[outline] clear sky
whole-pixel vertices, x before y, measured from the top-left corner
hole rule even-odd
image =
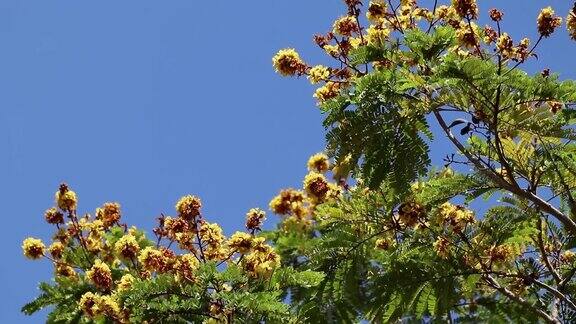
[[[27,317],[19,313],[20,307],[36,295],[37,282],[50,279],[51,265],[45,261],[32,262],[24,259],[20,246],[26,236],[36,236],[48,241],[52,229],[43,221],[43,211],[53,204],[53,195],[59,183],[65,181],[79,194],[79,212],[91,212],[105,201],[118,201],[122,204],[125,222],[150,230],[160,212],[172,214],[175,201],[184,194],[194,194],[203,198],[205,215],[212,221],[220,223],[228,234],[242,227],[246,210],[259,206],[267,209],[268,200],[285,186],[300,187],[308,156],[324,148],[322,119],[311,96],[313,88],[304,80],[285,79],[275,75],[271,66],[271,57],[280,47],[296,47],[310,63],[323,62],[322,55],[312,42],[312,34],[327,31],[333,18],[344,12],[339,0],[196,1],[190,0],[151,1],[147,0],[99,1],[76,1],[2,0],[0,4],[0,193],[3,225],[0,238],[4,253],[0,266],[1,299],[0,323],[42,323],[46,314]],[[551,4],[564,16],[571,4],[567,1],[487,1],[479,1],[483,13],[496,4],[505,10],[505,25],[516,39],[525,35],[534,35],[538,8]],[[563,31],[544,43],[539,52],[540,61],[566,78],[576,77],[571,59],[576,56],[576,43],[568,42]],[[436,161],[442,156],[443,143],[434,145]],[[275,216],[269,215],[268,226],[274,226]]]

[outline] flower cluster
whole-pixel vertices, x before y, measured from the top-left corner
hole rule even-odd
[[[410,52],[396,51],[396,44],[402,41],[407,31],[420,28],[428,33],[435,28],[440,26],[451,27],[455,32],[457,43],[444,54],[454,53],[464,57],[471,55],[484,59],[490,59],[504,61],[525,62],[530,56],[537,56],[534,52],[539,42],[530,48],[531,40],[525,37],[516,42],[502,28],[503,12],[495,8],[489,9],[488,14],[495,26],[479,27],[478,22],[480,10],[476,0],[451,0],[450,5],[436,5],[432,8],[421,7],[416,0],[401,0],[397,6],[383,0],[371,0],[367,5],[365,10],[366,22],[360,15],[362,3],[358,1],[344,1],[348,9],[347,14],[336,19],[328,33],[315,35],[313,40],[327,55],[336,60],[338,67],[333,67],[322,65],[310,66],[305,63],[295,49],[290,48],[280,50],[273,58],[273,65],[276,71],[284,76],[297,76],[306,75],[311,84],[320,84],[313,95],[321,105],[339,96],[353,86],[355,80],[369,73],[373,69],[389,68],[394,65],[404,64],[412,67],[417,65]],[[543,38],[550,37],[562,23],[562,18],[557,16],[551,6],[541,10],[537,19],[537,30]],[[371,64],[355,65],[352,55],[362,47],[368,47],[376,52],[393,50],[400,55],[395,57],[397,62],[390,62],[388,58],[371,56]],[[566,26],[571,37],[576,40],[576,10],[572,9],[566,19]]]
[[[75,211],[77,206],[77,198],[75,192],[70,190],[66,184],[62,184],[57,192],[56,191],[55,197],[56,203],[59,208],[64,211]]]
[[[245,225],[248,230],[253,231],[261,230],[261,227],[263,223],[266,218],[266,215],[264,211],[258,208],[252,208],[254,209],[250,209],[246,215],[246,225]]]
[[[26,239],[25,239],[22,246],[23,252],[26,257],[30,259],[37,259],[41,258],[44,254],[45,246],[43,242],[39,239],[33,238],[28,238]]]
[[[548,37],[560,26],[562,22],[562,18],[555,15],[555,13],[551,6],[546,8],[542,9],[537,19],[538,31],[543,37]]]
[[[289,76],[300,75],[304,73],[306,66],[302,60],[297,52],[293,49],[283,49],[278,52],[273,58],[273,64],[276,71],[282,75]]]
[[[439,210],[440,222],[450,227],[454,232],[459,233],[465,230],[466,226],[475,222],[475,218],[473,212],[467,209],[463,206],[458,205],[454,205],[448,202],[446,202],[440,206]]]
[[[118,203],[106,203],[101,207],[96,209],[96,219],[101,221],[104,228],[109,228],[113,226],[113,225],[117,225],[121,217],[120,206]]]
[[[347,176],[342,164],[331,165],[328,156],[323,153],[318,153],[311,156],[307,163],[309,173],[304,177],[302,190],[290,189],[284,189],[270,201],[269,208],[276,214],[284,217],[282,225],[286,230],[306,231],[310,229],[314,221],[314,210],[317,205],[327,202],[339,199],[347,186],[345,180]],[[340,181],[335,183],[328,180],[326,176],[328,171],[332,171],[334,178]]]
[[[452,0],[452,5],[454,8],[456,12],[461,18],[476,19],[478,18],[478,7],[476,1],[477,0]]]
[[[568,32],[570,36],[573,40],[576,40],[576,5],[569,13],[566,19],[566,23]]]
[[[178,212],[178,216],[187,220],[191,220],[200,215],[201,211],[202,204],[199,198],[192,195],[186,195],[179,200],[176,204],[176,211]]]
[[[96,209],[93,217],[89,213],[79,217],[77,213],[77,195],[64,183],[56,193],[56,207],[49,208],[45,213],[46,222],[55,226],[53,241],[48,247],[38,238],[28,238],[23,241],[22,247],[24,255],[30,259],[49,258],[54,264],[56,279],[62,278],[85,283],[89,289],[85,290],[77,302],[78,307],[86,318],[97,320],[106,318],[122,324],[132,322],[131,315],[133,310],[126,306],[125,298],[137,284],[163,276],[170,276],[180,285],[199,285],[198,272],[201,267],[213,262],[238,266],[247,278],[259,280],[269,277],[280,264],[280,257],[264,238],[257,236],[266,217],[265,212],[254,207],[246,215],[246,232],[236,232],[228,239],[218,224],[208,222],[202,217],[200,199],[191,195],[183,196],[175,205],[177,217],[160,216],[158,227],[154,229],[155,241],[148,240],[138,229],[121,224],[121,209],[118,203],[109,202]],[[209,303],[227,307],[223,301],[215,296]],[[206,287],[208,293],[212,288],[211,284]],[[178,243],[178,248],[174,247],[173,243]]]
[[[424,207],[416,202],[410,201],[403,204],[399,206],[398,214],[400,222],[407,227],[414,227],[420,224],[424,224],[426,221],[426,211]]]
[[[98,289],[105,290],[109,290],[112,285],[112,274],[110,269],[108,265],[100,260],[96,259],[91,269],[86,272],[86,276]]]
[[[247,254],[242,263],[244,267],[251,275],[256,277],[261,276],[267,276],[276,268],[280,266],[280,257],[270,245],[264,243],[264,238],[255,238],[252,243],[251,252]]]

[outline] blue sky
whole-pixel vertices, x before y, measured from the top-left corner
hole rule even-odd
[[[270,57],[281,47],[296,47],[310,63],[323,62],[323,57],[311,41],[313,33],[328,31],[332,19],[344,12],[339,0],[197,1],[74,1],[2,0],[0,4],[0,180],[4,232],[0,237],[4,252],[0,273],[3,300],[0,304],[0,323],[43,323],[45,312],[29,318],[19,314],[21,305],[35,296],[37,282],[50,279],[51,265],[46,261],[33,262],[23,259],[20,246],[23,238],[33,236],[49,239],[52,230],[43,220],[43,211],[53,204],[53,194],[60,182],[65,181],[79,194],[80,212],[91,212],[105,201],[118,201],[122,204],[125,222],[150,230],[159,212],[172,214],[175,201],[184,194],[195,194],[203,198],[207,219],[220,223],[228,234],[242,227],[246,210],[257,205],[266,209],[269,199],[285,186],[300,187],[307,156],[324,149],[322,119],[311,96],[313,88],[305,81],[282,78],[273,73]],[[570,6],[568,1],[509,1],[502,5],[492,0],[479,2],[483,12],[497,4],[506,11],[505,25],[515,37],[534,34],[538,8],[551,4],[564,15]],[[544,43],[539,52],[540,61],[567,78],[575,78],[574,65],[569,61],[576,53],[576,43],[568,42],[564,31]],[[443,156],[443,143],[434,145],[436,161]],[[272,226],[276,220],[271,214],[267,225]]]

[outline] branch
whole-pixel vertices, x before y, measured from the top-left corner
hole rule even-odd
[[[576,305],[569,299],[566,296],[556,289],[540,281],[536,280],[532,280],[535,284],[547,290],[552,293],[552,294],[565,302],[568,306],[574,310],[576,310]]]
[[[562,280],[558,273],[557,272],[552,266],[550,262],[546,253],[545,246],[543,238],[543,232],[544,230],[543,225],[542,218],[538,217],[538,235],[537,242],[536,242],[540,251],[542,258],[543,261],[547,269],[549,270],[557,284],[561,284]]]
[[[495,289],[510,299],[516,302],[533,311],[541,317],[545,321],[548,323],[554,323],[556,324],[561,322],[558,319],[551,316],[544,311],[536,307],[521,297],[515,294],[511,291],[505,287],[501,286],[493,277],[489,275],[485,275],[485,280]]]
[[[532,202],[542,211],[552,215],[566,227],[572,235],[576,235],[576,223],[569,217],[552,205],[533,193],[522,189],[509,183],[488,167],[478,158],[471,154],[457,138],[453,135],[448,126],[438,111],[434,108],[433,112],[439,124],[444,131],[449,140],[457,147],[459,151],[469,159],[479,171],[502,188],[508,191]]]

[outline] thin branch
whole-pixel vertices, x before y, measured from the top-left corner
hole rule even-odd
[[[555,281],[559,284],[563,281],[562,280],[560,276],[550,263],[547,255],[543,238],[543,234],[544,230],[542,218],[540,216],[538,219],[538,236],[536,241],[537,245],[540,250],[541,258],[543,261],[546,267],[550,272]]]
[[[457,147],[459,151],[471,161],[479,171],[502,188],[508,191],[532,202],[542,211],[547,213],[553,216],[563,224],[571,234],[576,235],[576,222],[556,208],[535,194],[524,190],[519,187],[509,183],[495,172],[489,168],[478,158],[471,154],[457,138],[451,132],[441,115],[437,110],[432,110],[438,122],[450,141]]]
[[[488,284],[501,293],[512,300],[535,312],[537,314],[545,321],[548,323],[561,323],[558,319],[551,316],[543,310],[536,307],[521,297],[515,294],[511,291],[505,287],[501,286],[493,277],[489,275],[485,275],[484,278]]]

